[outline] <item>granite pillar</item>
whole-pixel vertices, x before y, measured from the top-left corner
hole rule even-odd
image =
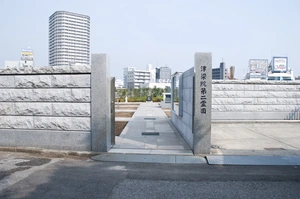
[[[108,59],[106,54],[92,54],[92,58],[91,71],[92,69],[91,78],[91,126],[92,138],[91,142],[92,146],[92,151],[99,152],[107,152],[111,147],[111,120],[110,122],[111,116],[111,110],[110,87],[110,81],[108,63]]]
[[[212,53],[195,53],[195,69],[194,102],[194,117],[193,126],[194,124],[193,146],[194,154],[210,154],[211,144],[211,120],[212,98]]]

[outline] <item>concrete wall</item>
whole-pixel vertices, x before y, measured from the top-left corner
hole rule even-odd
[[[287,81],[283,82],[263,81],[223,81],[213,80],[212,91],[212,120],[283,120],[291,111],[300,106],[300,82],[291,82]]]
[[[194,71],[194,67],[181,74],[179,90],[180,95],[179,99],[180,99],[179,105],[182,109],[179,114],[177,114],[173,111],[171,111],[171,118],[172,122],[180,132],[184,138],[192,148],[193,144],[193,85]]]
[[[80,65],[78,66],[56,67],[24,68],[26,69],[11,68],[1,69],[0,71],[0,146],[17,147],[37,147],[51,149],[82,150],[91,151],[91,113],[90,109],[91,103],[90,95],[91,87],[91,67],[86,65]]]

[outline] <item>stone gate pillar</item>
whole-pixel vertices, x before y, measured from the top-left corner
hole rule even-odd
[[[106,54],[92,54],[91,73],[91,125],[92,141],[91,139],[92,145],[92,151],[99,152],[107,152],[111,147],[111,110],[110,87],[110,81],[108,63],[108,59]]]
[[[194,115],[193,128],[194,132],[193,143],[194,154],[210,154],[211,144],[211,120],[212,98],[212,53],[195,53],[195,70],[194,93]]]

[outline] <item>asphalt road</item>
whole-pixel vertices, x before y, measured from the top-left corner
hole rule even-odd
[[[96,162],[89,159],[79,159],[53,158],[37,156],[33,156],[26,154],[6,153],[0,152],[0,198],[93,198],[173,198],[286,198],[300,198],[300,168],[293,166],[222,166],[200,165],[160,164],[136,163],[104,162]]]

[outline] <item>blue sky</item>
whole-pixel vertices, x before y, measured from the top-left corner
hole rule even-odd
[[[167,65],[172,69],[172,73],[178,71],[185,71],[194,65],[194,52],[212,52],[213,60],[213,67],[218,67],[221,60],[225,61],[227,67],[232,65],[236,67],[236,78],[242,78],[248,67],[248,61],[252,58],[262,58],[270,60],[272,56],[289,56],[289,67],[294,70],[294,75],[300,75],[300,0],[294,0],[214,0],[210,1],[204,0],[147,0],[112,0],[108,1],[98,0],[71,0],[53,0],[49,1],[31,0],[0,0],[0,43],[1,47],[0,58],[0,66],[4,66],[4,60],[19,60],[22,48],[30,47],[35,50],[35,66],[43,66],[48,65],[48,17],[57,10],[64,10],[87,15],[91,17],[91,53],[107,53],[110,58],[111,76],[122,78],[123,68],[130,66],[139,69],[144,69],[150,62],[154,67]]]

